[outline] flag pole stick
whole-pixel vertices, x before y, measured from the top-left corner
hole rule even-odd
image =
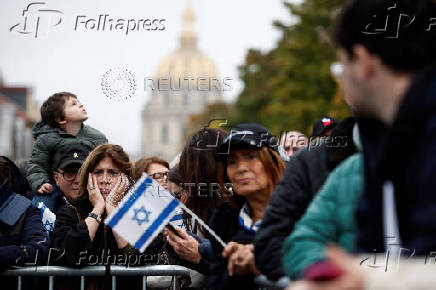
[[[189,214],[206,230],[221,244],[224,249],[226,247],[226,243],[216,234],[214,230],[213,230],[200,218],[193,212],[182,203],[180,203],[181,208],[184,210]]]

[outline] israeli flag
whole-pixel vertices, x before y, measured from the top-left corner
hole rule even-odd
[[[37,206],[41,211],[41,217],[44,229],[45,229],[47,233],[53,231],[56,218],[56,215],[52,212],[51,212],[49,208],[47,208],[43,202],[39,202]]]
[[[174,226],[176,227],[176,226],[180,228],[185,229],[183,218],[183,211],[180,207],[177,211],[177,213],[170,219],[169,223]]]
[[[142,253],[151,242],[163,229],[177,212],[180,205],[179,201],[155,181],[154,181],[144,173],[132,189],[126,195],[115,210],[105,220],[105,224],[110,227],[138,250]]]

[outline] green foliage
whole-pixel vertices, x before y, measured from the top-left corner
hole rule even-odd
[[[277,135],[283,130],[295,129],[309,134],[314,121],[327,114],[340,119],[351,114],[343,100],[338,100],[338,87],[330,72],[330,64],[336,60],[336,52],[331,40],[334,20],[340,7],[345,1],[341,0],[307,0],[299,5],[285,3],[286,8],[298,19],[296,23],[289,25],[275,21],[274,26],[282,32],[282,37],[278,42],[277,47],[268,52],[264,53],[254,49],[249,50],[246,56],[245,63],[239,69],[240,77],[244,83],[244,87],[233,108],[227,115],[232,124],[243,122],[259,122]]]
[[[229,104],[221,102],[217,102],[209,105],[206,107],[205,111],[200,114],[191,115],[188,124],[188,133],[185,139],[189,136],[193,134],[198,130],[204,127],[219,128],[225,130],[229,130],[228,126],[226,126],[226,122],[228,117],[228,113],[231,108]]]

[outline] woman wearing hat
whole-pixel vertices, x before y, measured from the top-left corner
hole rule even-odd
[[[281,177],[285,166],[277,150],[277,141],[268,130],[257,124],[240,124],[231,130],[218,151],[217,156],[220,161],[218,168],[218,183],[220,184],[221,192],[227,201],[218,207],[211,218],[210,225],[227,244],[224,249],[217,243],[212,240],[214,250],[216,258],[210,270],[209,285],[210,289],[251,289],[256,288],[253,277],[259,273],[255,266],[253,241],[267,205],[275,187]],[[225,191],[225,183],[232,183],[232,191]]]

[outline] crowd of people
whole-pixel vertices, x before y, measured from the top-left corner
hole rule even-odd
[[[6,157],[0,157],[0,271],[30,265],[61,265],[75,268],[90,265],[183,265],[191,270],[191,279],[178,277],[179,288],[204,289],[257,289],[256,278],[262,276],[289,286],[289,290],[347,289],[433,289],[436,282],[434,260],[436,249],[436,196],[432,193],[436,184],[436,2],[431,0],[412,1],[408,0],[353,0],[346,3],[338,17],[334,35],[340,66],[335,72],[353,116],[340,121],[326,115],[314,123],[311,138],[288,127],[279,140],[260,124],[252,123],[237,124],[228,131],[217,128],[202,128],[190,136],[179,156],[170,162],[157,156],[145,156],[134,163],[120,145],[110,144],[104,134],[84,124],[89,116],[75,94],[62,92],[50,96],[41,107],[41,121],[33,127],[35,144],[26,168],[19,168]],[[171,225],[158,234],[142,253],[101,221],[115,210],[126,194],[144,172],[183,203],[196,217],[181,209],[170,221]],[[391,8],[403,15],[413,15],[413,20],[404,25],[399,17],[395,38],[389,29],[368,31],[377,15],[384,15]],[[87,289],[111,289],[111,276],[87,278]],[[143,280],[138,277],[120,277],[117,287],[139,289]],[[57,279],[56,287],[60,289],[79,289],[78,280],[65,277]],[[30,279],[28,287],[38,289],[47,281]],[[168,288],[168,281],[156,279],[155,287]],[[5,287],[15,287],[15,281],[5,279]],[[210,229],[224,242],[225,246],[211,234]],[[199,185],[207,185],[201,190],[196,190]],[[377,264],[376,257],[385,264]]]

